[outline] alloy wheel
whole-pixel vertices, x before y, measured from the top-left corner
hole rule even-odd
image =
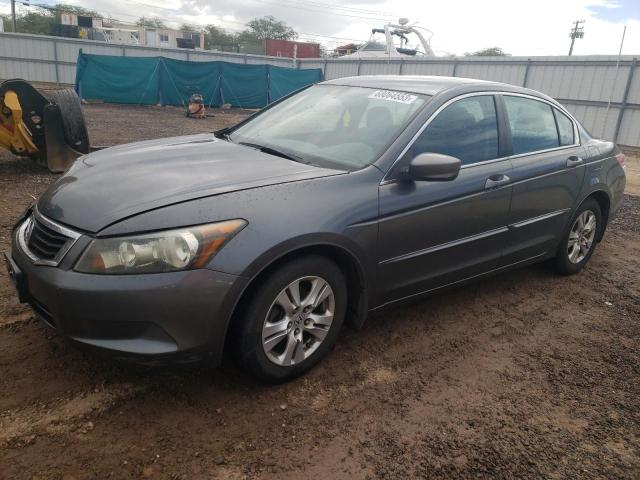
[[[293,281],[282,290],[271,304],[263,324],[262,333],[262,343],[263,349],[268,359],[277,365],[286,367],[300,363],[310,356],[316,351],[327,336],[334,318],[335,306],[335,295],[329,283],[320,277],[314,276],[306,276]]]
[[[570,262],[574,264],[579,263],[585,259],[592,247],[594,241],[597,228],[597,224],[596,215],[590,210],[585,210],[577,217],[570,231],[567,246],[567,254]]]

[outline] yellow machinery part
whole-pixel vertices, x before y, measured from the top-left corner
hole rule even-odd
[[[23,112],[17,94],[9,89],[0,100],[0,145],[16,154],[32,156],[38,154],[38,149],[33,142],[31,133],[23,121]]]

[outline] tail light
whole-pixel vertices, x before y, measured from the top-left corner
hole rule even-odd
[[[625,154],[620,152],[621,153],[616,154],[615,157],[619,164],[624,167],[626,158]]]

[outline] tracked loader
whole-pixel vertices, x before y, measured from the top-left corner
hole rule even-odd
[[[79,98],[73,89],[52,90],[44,94],[23,79],[13,79],[0,83],[0,146],[19,156],[30,157],[53,172],[62,172],[69,168],[75,159],[91,150],[87,129]]]

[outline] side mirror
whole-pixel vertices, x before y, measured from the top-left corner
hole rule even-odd
[[[434,153],[422,153],[413,158],[407,167],[403,170],[404,178],[416,181],[449,181],[454,180],[458,176],[462,162],[458,158],[442,154]]]

